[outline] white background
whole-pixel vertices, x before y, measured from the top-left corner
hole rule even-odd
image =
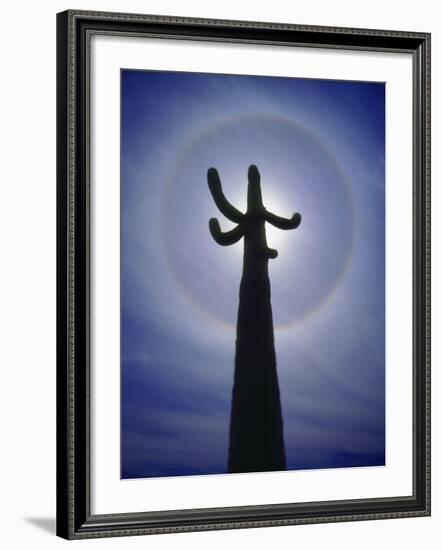
[[[412,55],[341,51],[306,48],[277,48],[239,44],[209,43],[126,37],[95,36],[92,40],[91,114],[92,256],[91,310],[93,342],[91,353],[91,513],[108,513],[257,504],[403,496],[412,494],[411,450],[412,426],[412,303],[410,299],[412,288]],[[238,476],[224,475],[170,477],[128,481],[120,480],[120,434],[116,428],[120,421],[120,257],[119,243],[120,179],[120,67],[144,69],[177,70],[245,74],[258,74],[386,82],[386,407],[386,466],[370,468],[335,468],[318,470],[247,474]]]
[[[412,549],[422,544],[428,548],[438,548],[442,534],[442,475],[441,376],[438,367],[442,360],[439,335],[441,331],[442,229],[441,159],[434,153],[433,161],[433,517],[426,518],[167,535],[69,543],[54,537],[55,497],[55,12],[68,8],[76,8],[271,21],[306,24],[380,28],[433,32],[433,152],[442,149],[440,99],[442,95],[442,18],[438,12],[438,1],[389,3],[379,0],[364,4],[345,0],[313,0],[308,4],[275,0],[263,6],[251,0],[204,3],[196,0],[178,1],[92,1],[70,4],[59,1],[43,3],[22,2],[16,7],[3,7],[1,42],[2,67],[0,127],[2,140],[0,223],[2,269],[0,273],[1,351],[0,417],[2,421],[1,438],[1,494],[2,546],[6,548],[53,548],[68,544],[120,548],[220,548],[252,545],[256,548],[295,546],[316,549],[390,548]]]

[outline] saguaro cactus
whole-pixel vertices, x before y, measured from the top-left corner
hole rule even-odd
[[[265,221],[280,229],[293,229],[299,226],[301,219],[300,213],[296,213],[289,219],[280,217],[266,210],[262,201],[259,171],[255,165],[250,165],[248,172],[247,212],[243,213],[230,204],[224,195],[217,170],[213,168],[208,169],[208,185],[216,206],[226,218],[238,224],[235,228],[223,233],[216,217],[209,220],[209,228],[212,236],[217,243],[223,246],[232,245],[244,237],[244,254],[242,280],[240,284],[234,379],[230,425],[230,436],[228,466],[229,472],[273,471],[284,470],[286,466],[280,398],[276,367],[268,260],[278,257],[277,251],[269,248],[266,241]]]

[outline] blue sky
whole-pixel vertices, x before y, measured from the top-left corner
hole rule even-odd
[[[279,250],[278,258],[269,262],[277,360],[288,469],[302,469],[383,465],[385,454],[385,385],[384,286],[385,196],[384,173],[385,143],[385,84],[267,77],[123,70],[121,74],[121,314],[122,478],[226,473],[230,406],[233,377],[235,328],[242,263],[242,241],[228,248],[218,246],[209,235],[208,219],[217,216],[224,231],[234,226],[215,209],[206,181],[208,167],[217,167],[226,196],[241,210],[245,209],[248,166],[255,163],[260,170],[264,205],[283,217],[299,210],[303,220],[298,230],[285,232],[267,226],[268,245]]]

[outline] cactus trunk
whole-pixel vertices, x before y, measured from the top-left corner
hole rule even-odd
[[[253,262],[244,260],[244,270],[240,286],[234,381],[231,415],[229,457],[228,466],[229,472],[273,471],[284,470],[286,466],[283,436],[283,429],[274,343],[270,283],[268,275],[268,258],[253,270]]]

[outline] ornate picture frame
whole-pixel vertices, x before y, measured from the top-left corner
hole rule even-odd
[[[69,539],[166,533],[184,531],[208,530],[423,516],[430,515],[430,37],[429,33],[324,27],[243,21],[233,21],[69,10],[57,14],[57,535]],[[91,44],[94,37],[125,39],[135,41],[153,39],[176,45],[192,42],[194,51],[205,44],[263,47],[287,52],[301,48],[322,55],[326,52],[351,53],[355,59],[362,54],[386,54],[394,62],[396,58],[410,61],[410,145],[410,158],[401,159],[410,171],[410,238],[397,243],[398,248],[409,246],[413,264],[409,266],[412,291],[407,302],[412,313],[410,351],[410,390],[403,393],[409,396],[411,453],[409,474],[411,489],[409,493],[393,493],[386,496],[296,500],[267,501],[264,492],[261,501],[248,504],[177,508],[170,506],[135,510],[129,503],[119,510],[103,513],[95,511],[93,506],[94,478],[97,466],[92,467],[96,435],[92,426],[96,409],[94,392],[99,381],[94,374],[94,334],[92,321],[98,306],[93,304],[95,286],[91,282],[91,268],[97,260],[96,249],[91,244],[91,234],[96,220],[91,124],[96,104],[91,96],[91,82],[97,61]],[[394,138],[395,128],[390,128],[389,140]],[[122,481],[135,485],[138,480]],[[119,424],[110,427],[117,432]]]

